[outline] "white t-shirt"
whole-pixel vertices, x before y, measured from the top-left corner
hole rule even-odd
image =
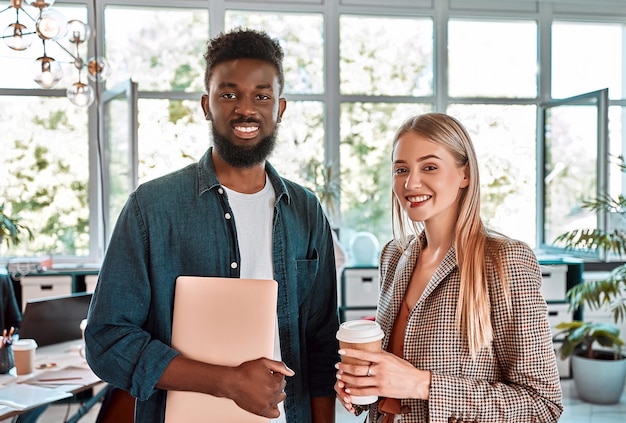
[[[272,233],[275,192],[266,174],[265,186],[261,191],[251,194],[243,194],[224,187],[228,196],[228,200],[234,216],[240,254],[240,277],[245,278],[268,279],[274,279],[272,253]],[[276,322],[274,353],[273,359],[281,362],[281,356],[278,325],[277,319]],[[284,405],[280,402],[279,407],[281,415],[278,419],[272,419],[271,423],[286,423]]]

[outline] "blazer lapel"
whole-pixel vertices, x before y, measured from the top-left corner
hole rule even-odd
[[[421,296],[416,305],[424,301],[439,285],[457,266],[456,259],[456,255],[455,248],[451,247],[446,254],[444,258],[435,271]]]

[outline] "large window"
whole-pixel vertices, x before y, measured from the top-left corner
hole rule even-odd
[[[391,145],[395,130],[411,115],[433,110],[433,67],[434,27],[432,18],[374,17],[367,15],[344,14],[339,17],[340,44],[339,61],[341,102],[340,113],[341,214],[341,234],[349,254],[350,240],[356,233],[365,231],[374,233],[382,244],[391,238],[390,210],[391,202]]]
[[[0,45],[0,203],[5,205],[5,210],[22,218],[21,222],[28,225],[36,236],[34,240],[7,251],[5,245],[0,245],[0,259],[4,255],[27,255],[50,252],[63,257],[87,256],[90,250],[92,231],[89,205],[91,193],[89,189],[90,176],[87,110],[74,107],[64,96],[65,90],[48,93],[40,89],[33,79],[36,59],[44,55],[43,44],[40,39],[33,39],[30,47],[24,51],[16,51],[8,48],[4,38]],[[55,43],[46,44],[45,54],[56,59],[62,70],[60,86],[67,86],[76,80],[77,73],[70,62],[71,56]],[[33,30],[38,15],[33,7],[29,9],[29,16],[23,13],[16,17],[15,9],[6,9],[3,3],[0,15],[0,26],[3,31],[16,22],[26,26],[25,32]],[[69,19],[87,19],[85,6],[60,5],[57,9]]]
[[[566,232],[582,229],[607,231],[607,226],[605,212],[596,213],[585,208],[584,202],[599,198],[604,198],[607,191],[608,146],[607,135],[608,124],[607,89],[559,100],[554,100],[540,106],[538,144],[538,148],[544,164],[539,173],[542,183],[537,190],[543,198],[543,207],[539,212],[543,230],[537,235],[543,248],[549,249],[557,237]]]
[[[446,111],[464,123],[474,142],[480,166],[481,194],[481,215],[489,227],[534,245],[536,190],[536,149],[535,138],[536,106],[524,100],[537,98],[538,92],[537,55],[537,24],[535,20],[486,19],[450,19],[448,26],[448,46],[447,53],[449,69],[448,94],[450,98]]]
[[[101,261],[112,226],[128,193],[139,184],[198,160],[211,143],[209,126],[201,112],[200,97],[203,93],[204,55],[208,39],[222,31],[241,26],[263,29],[279,40],[285,52],[285,94],[289,105],[279,129],[279,144],[270,161],[279,172],[317,192],[349,255],[351,237],[361,231],[373,232],[381,244],[390,239],[390,147],[396,129],[408,116],[429,111],[447,112],[463,121],[475,142],[481,168],[482,215],[489,226],[537,247],[544,242],[543,214],[546,198],[538,187],[537,114],[540,105],[589,91],[609,88],[609,154],[622,155],[626,141],[624,126],[626,99],[624,79],[626,12],[608,0],[587,3],[567,0],[508,0],[505,7],[488,9],[484,0],[438,2],[393,0],[378,5],[370,0],[327,2],[300,0],[256,3],[231,0],[188,0],[177,2],[134,0],[58,0],[54,6],[68,17],[97,23],[97,37],[82,47],[82,56],[104,55],[111,65],[111,75],[98,91],[103,97],[88,109],[74,107],[63,96],[76,75],[69,60],[64,65],[64,77],[55,90],[40,90],[30,77],[31,62],[42,51],[37,41],[26,52],[15,52],[0,44],[0,202],[33,230],[36,239],[13,248],[0,247],[0,261],[10,257],[52,253],[57,261]],[[120,100],[103,106],[105,92],[131,79],[136,85],[138,99],[135,104]],[[552,190],[548,232],[558,232],[563,207]],[[586,137],[578,119],[549,116],[561,129]],[[610,168],[607,185],[614,196],[626,188],[621,171]],[[594,182],[597,160],[583,156],[583,142],[579,164]],[[16,16],[12,11],[0,11],[0,24],[4,29]],[[51,46],[48,52],[62,58],[64,52]],[[566,145],[559,155],[570,154]],[[136,117],[127,114],[136,107]]]
[[[113,224],[130,190],[140,184],[198,160],[209,145],[208,129],[199,102],[200,94],[204,89],[204,61],[203,56],[209,34],[209,11],[204,8],[181,8],[152,6],[148,7],[137,7],[121,5],[107,5],[104,10],[105,54],[115,71],[107,83],[107,88],[128,79],[136,83],[142,97],[137,103],[137,146],[126,145],[124,149],[136,152],[136,168],[130,173],[134,178],[127,189],[117,193],[118,197],[109,208],[109,227]],[[132,142],[132,138],[126,137],[126,143]],[[118,151],[125,146],[117,146]]]
[[[608,179],[607,183],[610,196],[616,198],[625,192],[626,186],[624,179],[626,175],[615,163],[617,157],[625,154],[626,140],[626,116],[624,112],[626,105],[626,25],[622,19],[620,23],[610,22],[577,22],[557,20],[552,24],[552,43],[551,48],[553,53],[551,82],[553,98],[560,99],[607,88],[609,100],[608,125],[608,157],[613,159],[604,159],[608,165]],[[586,135],[594,131],[595,125],[579,128],[582,122],[573,122],[569,127],[578,139],[585,137],[585,141],[593,138]],[[617,219],[606,222],[610,227],[625,228],[626,222],[620,219],[618,214],[609,217]],[[596,224],[596,216],[587,216],[588,219],[577,222],[587,228],[594,228]],[[582,219],[582,211],[578,211],[579,219]],[[587,166],[593,166],[586,159]],[[589,114],[594,109],[588,108]],[[567,221],[572,221],[574,214]]]

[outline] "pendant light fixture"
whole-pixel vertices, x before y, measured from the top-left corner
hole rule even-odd
[[[110,73],[110,66],[104,57],[92,57],[86,61],[82,59],[80,55],[79,46],[89,40],[92,34],[90,26],[79,20],[73,20],[67,21],[61,12],[51,7],[55,0],[10,0],[10,6],[0,12],[1,13],[11,10],[15,10],[15,22],[10,24],[2,33],[2,37],[6,45],[14,51],[23,51],[28,49],[36,38],[41,39],[43,55],[34,60],[33,69],[33,78],[43,89],[49,89],[55,86],[63,77],[63,71],[59,62],[46,54],[46,43],[55,43],[71,57],[73,65],[77,71],[77,80],[66,91],[68,99],[77,106],[86,107],[90,106],[95,98],[95,92],[89,81],[104,81]],[[63,45],[61,41],[68,42],[75,47],[71,51]],[[31,14],[24,8],[25,4],[31,6],[36,11]],[[29,19],[28,23],[24,22],[23,16]],[[83,70],[86,70],[86,78],[83,78]],[[34,29],[29,29],[28,24],[32,25]]]

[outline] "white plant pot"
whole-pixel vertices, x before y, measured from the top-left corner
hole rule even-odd
[[[590,359],[574,354],[572,357],[572,371],[576,388],[580,398],[585,401],[598,404],[613,404],[619,402],[623,391],[626,379],[626,357],[622,357],[620,360]]]

